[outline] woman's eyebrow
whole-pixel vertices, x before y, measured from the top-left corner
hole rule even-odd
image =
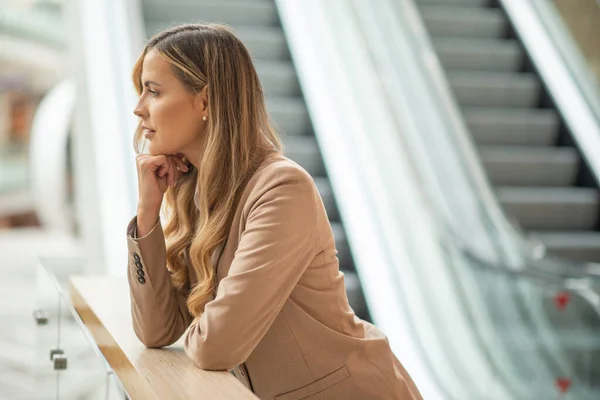
[[[158,86],[162,86],[162,85],[154,81],[151,81],[149,80],[144,82],[144,86],[146,86],[146,87],[151,84]]]

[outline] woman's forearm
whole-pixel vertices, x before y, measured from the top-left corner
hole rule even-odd
[[[159,219],[159,209],[144,207],[139,205],[137,215],[137,238],[145,237],[155,226]]]

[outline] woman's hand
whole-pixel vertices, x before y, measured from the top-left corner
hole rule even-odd
[[[181,159],[182,155],[158,155],[154,156],[146,154],[141,154],[136,157],[138,180],[138,191],[139,195],[138,210],[138,236],[144,236],[143,231],[149,230],[139,228],[149,228],[145,222],[157,221],[164,194],[169,186],[174,186],[177,181],[183,173],[188,171],[189,169]],[[144,222],[139,220],[144,218]]]

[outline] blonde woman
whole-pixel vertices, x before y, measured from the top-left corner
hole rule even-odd
[[[134,68],[133,80],[140,97],[134,112],[140,119],[136,140],[139,201],[137,215],[128,226],[129,265],[128,269],[134,330],[143,345],[153,348],[171,345],[185,333],[185,352],[200,369],[230,371],[261,399],[294,400],[421,399],[419,392],[390,349],[387,338],[375,326],[356,317],[348,303],[343,276],[339,271],[334,239],[322,201],[311,176],[297,164],[283,156],[281,142],[269,121],[260,82],[247,49],[226,26],[211,24],[191,24],[172,28],[150,38]],[[162,206],[167,220],[163,229],[158,216]],[[147,154],[139,154],[143,139],[147,140]]]

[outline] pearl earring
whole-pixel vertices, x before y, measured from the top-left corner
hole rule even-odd
[[[204,120],[202,121],[204,121],[208,120],[207,119],[206,115],[205,117],[204,115],[202,119]]]

